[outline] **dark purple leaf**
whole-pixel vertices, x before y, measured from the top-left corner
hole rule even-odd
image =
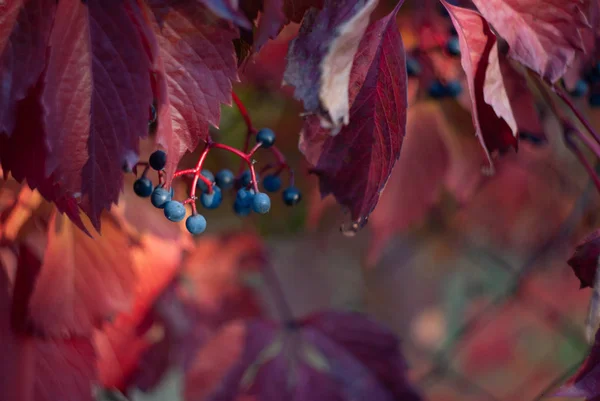
[[[238,0],[197,0],[203,4],[217,16],[226,20],[228,20],[241,27],[247,29],[252,29],[252,24],[244,14],[238,7]]]
[[[594,286],[594,280],[598,266],[600,255],[600,232],[594,232],[584,240],[582,244],[578,245],[572,257],[568,260],[568,264],[572,267],[573,271],[580,281],[581,285],[581,288],[590,287],[590,288]]]
[[[268,39],[274,39],[278,34],[285,22],[285,17],[283,13],[283,0],[264,0],[263,10],[254,40],[254,45],[257,51],[266,43]]]

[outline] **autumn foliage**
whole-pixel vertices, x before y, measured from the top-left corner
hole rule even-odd
[[[447,286],[460,302],[459,317],[483,314],[502,299],[478,295],[466,302],[473,276],[446,279],[445,260],[464,267],[479,249],[503,258],[504,273],[483,278],[480,286],[537,307],[546,324],[597,338],[581,368],[557,390],[538,386],[550,374],[540,367],[529,382],[536,392],[593,400],[599,398],[600,281],[597,276],[600,254],[598,197],[590,188],[600,191],[600,62],[597,45],[600,32],[600,3],[595,0],[8,0],[0,3],[0,282],[0,401],[185,400],[339,400],[408,401],[463,398],[422,387],[432,378],[454,371],[450,355],[441,355],[442,332],[451,335],[454,321],[437,310],[415,312],[425,292],[437,297]],[[511,329],[524,319],[521,309],[512,304],[496,318],[501,328],[472,341],[473,347],[462,355],[459,368],[470,378],[519,356],[519,341]],[[400,337],[434,354],[439,367],[421,367]],[[479,393],[511,399],[522,390],[483,384]],[[418,274],[407,267],[424,248],[427,261]],[[581,317],[576,331],[559,316]],[[486,330],[478,320],[465,325],[474,330]],[[434,275],[440,286],[424,284]]]

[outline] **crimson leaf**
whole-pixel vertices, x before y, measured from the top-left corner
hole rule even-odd
[[[568,260],[568,264],[570,265],[581,284],[581,288],[590,287],[594,287],[594,280],[600,256],[600,232],[594,232],[589,236],[579,245],[577,247],[572,257]]]
[[[101,2],[59,2],[54,26],[51,34],[49,57],[42,100],[45,111],[47,142],[49,150],[46,170],[48,174],[55,172],[68,192],[81,194],[81,206],[96,228],[100,228],[100,215],[103,209],[110,209],[112,203],[116,203],[122,186],[122,163],[129,153],[137,153],[139,138],[147,134],[148,111],[152,101],[152,94],[149,80],[150,62],[142,41],[129,15],[140,12],[135,1],[106,0]]]
[[[324,5],[324,0],[284,0],[284,12],[286,16],[289,20],[293,22],[300,23],[308,10],[313,7],[318,9],[322,9]]]
[[[399,155],[406,124],[406,107],[407,103],[406,86],[405,56],[402,42],[395,19],[400,3],[390,15],[372,24],[361,41],[351,72],[349,97],[352,105],[350,111],[351,124],[346,126],[335,136],[331,136],[327,129],[321,127],[317,116],[311,116],[305,122],[301,137],[300,148],[320,178],[320,190],[323,197],[332,192],[339,203],[349,208],[354,222],[353,228],[362,227],[375,206]]]

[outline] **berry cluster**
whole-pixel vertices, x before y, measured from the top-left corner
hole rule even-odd
[[[209,139],[194,169],[179,170],[174,174],[173,179],[186,176],[192,178],[188,199],[181,201],[174,200],[174,189],[167,187],[164,169],[167,162],[167,154],[159,149],[151,155],[147,163],[139,163],[134,167],[143,166],[144,170],[140,177],[134,182],[133,188],[136,195],[150,199],[153,206],[163,210],[165,217],[171,222],[181,222],[187,214],[185,205],[190,204],[193,213],[187,217],[185,224],[187,229],[191,234],[197,235],[206,231],[207,223],[205,217],[197,211],[196,200],[206,209],[215,209],[222,205],[224,191],[235,191],[233,211],[239,216],[247,216],[254,212],[260,214],[267,214],[271,207],[271,199],[268,194],[259,190],[259,175],[255,170],[252,158],[256,151],[261,148],[271,150],[277,159],[277,163],[267,165],[260,173],[266,173],[262,185],[265,192],[274,193],[280,191],[282,187],[281,173],[286,169],[289,177],[289,186],[282,191],[283,202],[290,207],[296,205],[302,198],[301,192],[294,185],[293,172],[284,160],[283,156],[274,145],[276,137],[274,132],[267,127],[254,132],[245,109],[234,93],[234,99],[238,105],[248,126],[248,136],[255,134],[256,144],[249,152],[247,149],[249,144],[247,139],[244,152],[224,144],[216,143]],[[203,166],[209,151],[215,149],[220,149],[234,153],[249,167],[236,176],[230,169],[223,169],[214,174]],[[147,176],[150,169],[158,171],[159,184],[155,186]]]

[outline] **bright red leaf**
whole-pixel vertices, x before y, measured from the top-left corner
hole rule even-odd
[[[600,256],[600,232],[594,232],[589,236],[576,248],[574,253],[568,261],[578,279],[580,280],[581,288],[589,287],[593,287],[596,273]]]
[[[373,321],[358,314],[327,311],[313,315],[294,323],[282,326],[270,321],[253,321],[243,324],[243,329],[232,332],[240,337],[235,340],[243,344],[239,360],[235,362],[220,384],[208,391],[204,388],[196,388],[196,392],[187,391],[188,397],[194,399],[201,394],[208,394],[207,400],[235,400],[244,395],[263,400],[296,399],[327,400],[353,400],[358,399],[414,401],[421,397],[407,384],[405,372],[406,368],[401,355],[397,338],[389,331]],[[222,334],[231,336],[231,327],[240,326],[238,321],[223,330]],[[192,383],[197,379],[210,386],[202,377],[193,375],[187,382]],[[201,374],[203,370],[199,369],[191,373]]]
[[[42,101],[45,112],[46,142],[49,150],[46,168],[46,173],[56,172],[59,180],[68,192],[81,195],[80,204],[96,228],[100,229],[100,213],[117,202],[122,185],[122,164],[131,152],[137,155],[139,138],[148,134],[148,111],[152,101],[152,94],[149,80],[150,62],[141,38],[129,15],[140,12],[135,1],[106,0],[101,2],[59,2],[54,26],[50,39],[50,49]]]
[[[442,2],[448,11],[459,37],[461,52],[461,63],[466,74],[472,105],[472,113],[476,134],[488,156],[490,168],[494,168],[490,154],[496,151],[505,152],[508,148],[517,146],[517,140],[506,120],[511,121],[516,131],[516,124],[508,98],[505,91],[497,55],[496,38],[485,19],[476,12],[468,9],[453,6],[442,0]]]
[[[582,30],[589,25],[584,12],[586,0],[472,0],[478,9],[508,43],[510,47],[509,55],[517,61],[530,68],[553,83],[562,77],[573,60],[578,50],[584,50],[584,44],[582,38]]]
[[[0,132],[10,136],[13,132],[15,124],[16,106],[17,102],[25,98],[28,90],[36,84],[46,64],[46,50],[56,8],[56,0],[14,0],[3,4],[0,13],[0,81],[3,87],[0,93]]]
[[[316,115],[306,119],[301,137],[300,148],[320,178],[320,189],[323,196],[332,193],[340,204],[350,209],[351,217],[356,223],[356,228],[363,226],[377,203],[399,154],[405,130],[407,98],[404,48],[395,19],[397,8],[394,12],[370,26],[360,44],[351,73],[350,98],[352,106],[350,112],[351,124],[342,128],[336,136],[331,136],[327,129],[322,128]]]
[[[3,347],[3,354],[0,360],[0,391],[4,399],[14,401],[93,401],[92,390],[92,382],[95,378],[95,359],[94,348],[88,339],[43,340],[21,333],[17,333],[10,325],[11,320],[9,315],[11,299],[12,285],[9,280],[6,272],[0,265],[0,341]]]
[[[349,111],[352,102],[349,98],[349,86],[356,83],[351,82],[351,69],[362,38],[368,26],[371,14],[377,5],[378,0],[338,1],[328,0],[322,10],[312,9],[307,12],[304,18],[297,37],[290,44],[287,58],[288,62],[284,76],[285,83],[295,86],[294,96],[303,102],[306,112],[317,114],[321,119],[321,123],[324,127],[337,129],[341,126],[349,123],[350,116]]]
[[[147,0],[148,6],[158,22],[154,25],[158,41],[159,55],[155,61],[157,84],[157,95],[159,104],[157,141],[166,149],[168,155],[167,176],[170,180],[182,155],[187,151],[194,151],[200,142],[208,138],[210,125],[219,126],[221,104],[231,104],[232,81],[238,81],[236,56],[232,40],[238,37],[238,30],[225,21],[216,19],[206,8],[195,1]]]

